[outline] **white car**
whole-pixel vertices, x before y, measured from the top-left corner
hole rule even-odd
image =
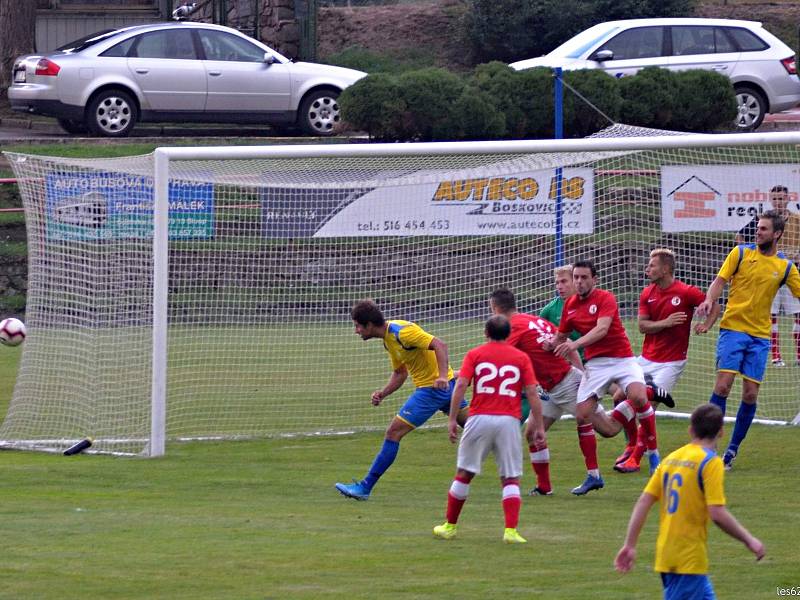
[[[793,50],[762,27],[761,23],[740,20],[691,18],[655,18],[604,22],[584,31],[542,57],[514,62],[510,66],[517,70],[543,66],[568,70],[587,69],[602,69],[616,77],[632,74],[645,67],[654,66],[674,70],[701,69],[716,71],[729,76],[735,88],[738,108],[737,127],[745,131],[758,127],[767,113],[786,110],[800,104],[800,87]]]
[[[365,76],[364,72],[332,66],[302,62],[294,63],[271,48],[230,28],[197,22],[166,22],[100,32],[64,46],[47,55],[28,55],[15,59],[8,96],[12,109],[55,117],[66,131],[75,133],[87,130],[98,136],[127,137],[138,121],[261,123],[287,127],[298,126],[307,134],[326,136],[334,134],[339,120],[338,94],[345,88]]]

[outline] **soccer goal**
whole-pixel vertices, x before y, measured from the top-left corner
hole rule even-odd
[[[617,126],[594,139],[501,142],[161,148],[151,155],[114,159],[70,159],[8,154],[24,197],[29,245],[28,335],[14,392],[0,435],[0,446],[58,451],[89,435],[95,451],[158,456],[169,440],[329,434],[383,428],[408,392],[400,389],[379,408],[370,406],[370,393],[385,384],[391,366],[379,342],[364,343],[354,332],[348,311],[356,299],[374,298],[389,317],[413,320],[446,342],[455,368],[468,348],[481,342],[489,292],[499,285],[512,288],[525,312],[536,312],[554,297],[553,267],[576,259],[593,258],[599,270],[599,286],[615,292],[635,352],[642,346],[635,320],[650,250],[661,246],[675,251],[678,278],[706,290],[742,227],[770,205],[769,190],[777,184],[788,187],[791,211],[800,212],[800,134],[675,135]],[[771,422],[798,423],[800,369],[797,352],[800,331],[792,315],[780,315],[778,325],[784,367],[769,367],[758,405],[758,417]],[[714,379],[716,328],[706,336],[692,336],[688,366],[674,394],[679,412],[688,412],[709,398]],[[738,382],[730,398],[739,399]]]

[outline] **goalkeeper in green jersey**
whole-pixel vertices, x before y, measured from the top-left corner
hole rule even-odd
[[[573,295],[576,291],[574,285],[572,274],[572,265],[566,265],[558,267],[554,270],[556,291],[558,295],[539,312],[539,316],[549,321],[557,326],[560,322],[563,308],[566,299]],[[569,336],[569,340],[575,340],[580,337],[580,333],[576,331],[572,331]],[[582,361],[584,360],[584,351],[581,347],[578,352]]]

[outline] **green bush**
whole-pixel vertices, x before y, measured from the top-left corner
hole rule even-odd
[[[345,89],[338,98],[343,120],[355,129],[366,131],[370,137],[378,140],[391,141],[403,139],[402,122],[407,108],[402,98],[398,82],[395,76],[379,73],[365,77]]]
[[[563,79],[565,83],[564,110],[564,136],[571,138],[588,136],[614,123],[619,121],[623,101],[620,91],[619,80],[601,70],[580,70],[564,72]],[[568,88],[573,88],[582,98]]]
[[[678,88],[677,73],[657,67],[649,67],[640,71],[634,76],[624,77],[619,80],[621,94],[623,98],[623,102],[621,110],[622,119],[625,123],[660,129],[668,129],[672,126],[675,107],[678,96]]]
[[[737,113],[734,87],[729,78],[719,73],[702,70],[689,70],[676,73],[677,89],[673,118],[670,128],[681,131],[708,132],[720,130],[730,130]]]
[[[480,140],[501,139],[505,137],[506,131],[506,117],[497,107],[491,96],[474,85],[466,86],[461,95],[453,105],[453,114],[457,127],[457,135],[452,139],[467,140]]]
[[[465,86],[464,80],[455,74],[440,68],[429,68],[402,73],[397,79],[402,99],[406,107],[406,113],[402,124],[409,139],[421,141],[452,140],[458,135],[460,117],[454,114],[454,104],[461,96]]]

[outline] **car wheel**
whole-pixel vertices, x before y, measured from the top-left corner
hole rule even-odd
[[[759,127],[763,120],[766,113],[767,103],[762,93],[750,87],[742,86],[735,89],[738,114],[736,118],[736,126],[739,131],[752,131]]]
[[[96,95],[89,105],[87,112],[87,124],[91,132],[96,135],[110,137],[125,137],[129,135],[135,124],[138,117],[136,104],[130,94],[121,90],[111,90],[103,91]]]
[[[68,119],[58,119],[57,121],[61,128],[68,133],[73,134],[78,134],[87,133],[87,129],[86,125],[82,122],[74,120]]]
[[[320,136],[330,136],[335,134],[340,121],[340,111],[337,99],[340,92],[332,90],[320,90],[311,93],[302,101],[299,116],[299,125],[306,134]]]

